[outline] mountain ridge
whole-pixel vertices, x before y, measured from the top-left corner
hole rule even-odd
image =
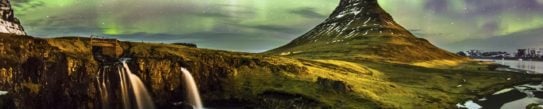
[[[341,0],[339,4],[329,17],[323,22],[305,34],[297,38],[285,45],[265,53],[306,57],[331,58],[346,57],[352,59],[378,59],[402,62],[413,62],[448,59],[449,60],[465,60],[466,58],[458,56],[435,46],[425,39],[415,37],[412,33],[394,21],[391,15],[381,8],[376,0]]]

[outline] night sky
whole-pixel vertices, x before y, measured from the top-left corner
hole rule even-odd
[[[185,42],[196,43],[199,47],[234,51],[255,52],[262,52],[285,44],[306,32],[324,20],[333,10],[340,0],[12,0],[12,4],[18,17],[29,35],[42,37],[77,36],[88,36],[92,34],[101,36],[118,38],[122,40],[165,43],[178,42]],[[453,51],[467,49],[457,46],[470,40],[490,39],[500,37],[525,37],[523,32],[543,31],[543,0],[380,0],[380,4],[394,17],[396,21],[408,29],[419,37],[426,38],[440,47]]]

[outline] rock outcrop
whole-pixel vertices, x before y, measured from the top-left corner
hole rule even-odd
[[[395,22],[391,16],[379,6],[377,0],[341,0],[334,12],[323,22],[307,33],[296,39],[286,45],[270,51],[267,53],[308,57],[304,54],[310,55],[310,57],[329,58],[345,57],[350,58],[376,58],[403,62],[422,61],[442,59],[461,59],[461,57],[438,48],[433,45],[425,39],[417,38],[407,30]]]
[[[25,33],[23,26],[19,23],[21,22],[14,16],[14,13],[9,0],[1,0],[0,7],[0,32],[4,33],[8,33],[20,35],[26,35],[26,31]]]

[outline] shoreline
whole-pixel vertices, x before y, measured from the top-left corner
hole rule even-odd
[[[504,65],[499,63],[498,61],[501,61],[501,59],[482,58],[481,58],[472,58],[476,61],[481,62],[492,62],[492,64],[496,65],[495,70],[498,71],[509,72],[513,72],[525,74],[543,74],[543,72],[539,72],[534,70],[530,70],[518,68],[514,68],[510,65]],[[525,60],[525,62],[543,62],[543,60]],[[509,59],[505,59],[503,60],[510,61],[518,61],[520,60]]]
[[[504,59],[502,60],[515,61],[519,61],[519,58],[482,58],[478,57],[480,58],[474,57],[469,57],[473,59],[474,59],[478,60],[476,59],[480,59],[495,60],[500,60]],[[543,59],[521,59],[524,61],[530,61],[543,62]]]

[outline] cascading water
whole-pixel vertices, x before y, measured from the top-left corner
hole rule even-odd
[[[187,95],[188,99],[187,97],[188,102],[192,105],[194,109],[203,109],[203,104],[202,104],[198,89],[193,77],[189,71],[187,69],[183,68],[180,70],[182,71],[186,86]]]
[[[151,98],[146,88],[140,78],[136,75],[131,72],[127,64],[128,58],[121,58],[121,65],[116,64],[116,69],[112,69],[107,66],[100,70],[99,75],[97,78],[97,85],[96,85],[98,92],[100,98],[98,103],[100,103],[102,108],[112,108],[135,109],[154,109],[154,103]]]
[[[102,70],[97,73],[100,75],[101,75],[103,76],[97,76],[96,79],[96,83],[97,85],[96,86],[99,94],[100,99],[99,103],[101,103],[101,108],[103,109],[107,109],[109,105],[108,102],[109,104],[109,99],[106,83],[105,79],[102,79],[105,77],[102,75],[103,70],[102,72]]]
[[[97,102],[101,108],[105,108],[138,109],[155,109],[154,104],[148,92],[141,79],[136,75],[132,73],[128,66],[127,62],[130,58],[122,58],[120,61],[122,65],[116,64],[109,66],[105,66],[98,72],[98,76],[96,78],[96,88],[100,96]],[[195,109],[203,109],[203,106],[196,83],[191,73],[185,68],[181,68],[182,73],[185,84],[185,88],[187,95],[187,104],[191,105]]]
[[[125,70],[124,74],[128,75],[128,83],[129,81],[132,88],[132,91],[134,95],[136,102],[136,104],[137,108],[142,109],[154,109],[154,105],[152,100],[146,88],[141,80],[138,76],[134,74],[130,71],[128,66],[126,62],[128,60],[123,60],[122,63]],[[126,96],[127,98],[130,96]]]

